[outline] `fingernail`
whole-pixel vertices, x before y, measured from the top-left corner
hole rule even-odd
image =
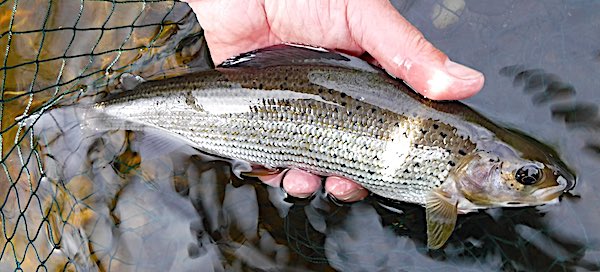
[[[342,201],[349,202],[359,201],[365,198],[368,194],[368,192],[364,189],[359,189],[349,194],[348,194],[342,197],[338,197],[338,199]]]
[[[264,183],[273,187],[281,187],[282,180],[288,170],[286,169],[280,173],[271,175],[267,175],[258,177],[258,179],[262,181]]]
[[[454,62],[449,59],[445,61],[445,65],[447,72],[451,75],[457,78],[465,80],[471,80],[476,79],[480,77],[484,77],[482,73],[478,71],[458,63]]]
[[[367,196],[368,192],[361,186],[355,183],[343,178],[335,177],[329,177],[325,185],[326,191],[330,192],[336,199],[343,201],[356,201],[361,200]]]
[[[311,196],[321,185],[321,179],[317,176],[304,171],[292,169],[287,174],[283,180],[282,185],[286,192],[290,195],[300,198],[305,198]]]

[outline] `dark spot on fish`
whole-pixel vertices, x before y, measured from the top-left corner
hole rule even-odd
[[[422,134],[425,134],[429,131],[426,130],[421,128],[420,131]]]
[[[340,95],[343,99],[344,98],[347,96],[345,93],[340,93]]]
[[[449,161],[448,164],[453,167],[456,166],[455,162],[453,161]]]
[[[437,124],[433,124],[433,129],[438,129],[439,127],[439,125]]]
[[[414,163],[414,167],[420,167],[420,163],[416,162]]]
[[[460,155],[465,156],[466,154],[466,152],[462,149],[461,148],[458,152]]]
[[[375,174],[376,173],[372,170],[368,170],[367,173],[371,175]]]
[[[333,94],[333,91],[335,90],[331,89],[328,89],[329,94]]]
[[[185,93],[185,103],[193,109],[197,111],[203,111],[202,107],[200,105],[196,104],[196,101],[191,91],[189,91]],[[158,106],[158,103],[157,104]]]
[[[381,118],[377,121],[382,124],[384,123],[384,122],[383,118]]]
[[[263,83],[260,83],[258,86],[259,89],[263,89]]]
[[[446,133],[442,132],[441,131],[439,135],[443,138],[446,138],[448,135]]]
[[[376,111],[375,107],[374,109],[373,107],[371,110],[371,113],[375,113]]]
[[[418,144],[414,144],[414,147],[417,148],[418,148],[419,145]]]
[[[346,102],[341,102],[341,106],[345,107],[347,104]]]
[[[359,110],[363,107],[359,105],[357,107],[356,105],[356,110]]]
[[[411,172],[407,169],[406,168],[403,172],[408,174],[409,173]]]

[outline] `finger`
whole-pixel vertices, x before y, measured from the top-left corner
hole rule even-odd
[[[262,182],[273,187],[280,187],[283,179],[289,170],[290,169],[285,170],[275,174],[258,176],[258,179]]]
[[[342,201],[349,202],[358,201],[364,199],[368,195],[368,191],[360,185],[348,179],[339,177],[327,177],[325,185],[325,189],[329,194],[337,199]]]
[[[484,77],[482,73],[452,61],[444,54],[427,41],[421,33],[397,12],[388,0],[377,0],[373,1],[349,1],[347,17],[351,33],[356,41],[368,52],[390,73],[405,80],[410,86],[423,95],[432,99],[460,99],[469,97],[476,93],[483,87]]]
[[[362,60],[369,62],[371,64],[380,68],[382,68],[381,64],[374,58],[368,53],[363,53],[363,54],[359,56]]]
[[[270,35],[270,30],[268,26],[266,15],[262,6],[259,1],[233,0],[229,1],[217,0],[185,0],[196,15],[198,20],[204,31],[204,36],[209,47],[212,59],[215,64],[220,64],[228,58],[256,49],[280,43]]]
[[[294,169],[290,169],[283,178],[282,185],[285,191],[290,195],[295,197],[304,198],[308,197],[315,193],[321,186],[321,179],[319,176],[309,173],[305,171]]]

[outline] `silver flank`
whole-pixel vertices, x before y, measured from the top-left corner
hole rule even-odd
[[[394,114],[364,114],[371,105],[352,98],[345,99],[348,105],[340,105],[341,100],[330,101],[317,94],[287,90],[267,90],[237,87],[197,90],[191,89],[115,103],[100,104],[99,106],[107,115],[161,128],[189,139],[201,149],[214,154],[234,158],[269,167],[292,167],[304,169],[319,174],[343,176],[354,180],[376,194],[401,201],[424,204],[427,193],[445,180],[452,167],[448,162],[454,159],[454,155],[441,144],[428,144],[423,141],[422,120]]]

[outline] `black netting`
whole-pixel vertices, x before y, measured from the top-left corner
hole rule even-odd
[[[281,190],[234,179],[226,165],[180,150],[153,160],[142,161],[139,133],[130,131],[84,131],[80,127],[82,115],[77,108],[63,105],[84,104],[116,88],[121,74],[132,73],[149,80],[209,67],[202,31],[187,4],[169,1],[90,1],[0,0],[0,227],[0,271],[201,271],[205,270],[274,271],[322,271],[469,270],[542,271],[599,270],[597,202],[598,144],[597,92],[598,79],[593,73],[598,67],[597,3],[533,1],[491,4],[484,1],[391,1],[434,43],[455,59],[481,69],[487,76],[486,91],[470,100],[475,107],[539,138],[560,145],[560,152],[580,174],[578,198],[565,197],[560,204],[542,209],[526,208],[488,211],[459,217],[457,228],[443,251],[431,252],[426,250],[425,216],[422,207],[376,200],[337,206],[321,195],[305,201],[285,199]],[[557,103],[575,96],[586,103]],[[449,12],[441,12],[440,2]],[[526,87],[524,97],[519,82]]]
[[[0,247],[0,271],[20,270],[31,271],[80,270],[86,266],[72,266],[82,258],[98,261],[103,256],[94,256],[100,251],[92,249],[80,229],[92,213],[85,198],[92,193],[81,188],[90,180],[85,171],[66,177],[57,173],[60,164],[49,164],[51,141],[38,141],[33,134],[32,125],[39,119],[39,115],[57,106],[80,103],[114,87],[120,74],[131,72],[150,78],[167,75],[178,67],[207,65],[191,62],[200,54],[205,53],[197,41],[203,37],[195,16],[185,3],[158,1],[66,1],[6,0],[0,2],[0,93],[2,100],[0,104],[1,120],[0,155],[2,155],[0,177],[1,224]],[[118,166],[126,170],[129,159],[125,158]]]

